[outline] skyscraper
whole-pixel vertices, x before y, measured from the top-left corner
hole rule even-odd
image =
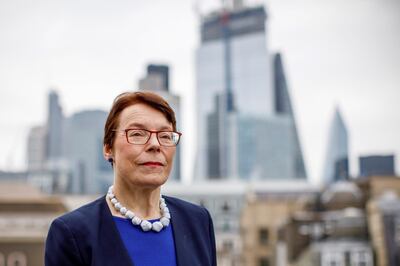
[[[290,148],[291,150],[289,155],[290,159],[290,168],[293,169],[292,175],[296,178],[306,178],[306,172],[304,160],[301,146],[296,123],[295,116],[289,94],[287,81],[285,73],[283,61],[282,57],[280,53],[275,53],[273,57],[273,82],[275,99],[274,103],[276,116],[289,120],[289,130],[291,135],[289,142],[291,143]]]
[[[169,91],[169,67],[166,65],[159,65],[151,64],[147,66],[147,73],[145,77],[139,80],[139,90],[147,91],[151,91],[157,93],[167,101],[175,113],[177,124],[178,132],[181,128],[181,120],[180,101],[180,97],[174,94]],[[174,163],[170,175],[169,179],[172,180],[179,181],[181,178],[181,147],[182,146],[178,145],[175,156]]]
[[[195,165],[195,176],[196,180],[203,179],[239,178],[248,179],[295,178],[304,178],[306,174],[283,68],[282,61],[280,55],[271,56],[268,50],[266,40],[267,33],[265,22],[267,17],[264,7],[244,8],[240,5],[234,4],[232,8],[214,12],[202,18],[201,25],[201,43],[196,53],[197,119],[197,151]],[[274,64],[271,64],[271,58],[274,58]]]
[[[169,91],[169,67],[166,65],[159,65],[151,64],[147,66],[147,70],[148,76],[155,75],[157,75],[161,77],[162,83],[162,88],[167,91]]]
[[[107,116],[107,112],[100,110],[88,110],[78,112],[67,118],[65,125],[65,138],[64,157],[67,163],[69,173],[68,192],[76,194],[92,194],[105,191],[112,181],[112,169],[109,163],[103,158],[103,142],[104,126]]]
[[[337,181],[347,179],[349,176],[348,157],[349,159],[348,148],[348,135],[346,126],[344,122],[341,113],[337,107],[331,125],[328,138],[328,142],[326,152],[326,157],[324,169],[323,179],[323,183],[326,184]]]
[[[58,163],[58,162],[62,156],[62,148],[63,126],[64,118],[59,100],[58,94],[53,90],[48,94],[48,106],[47,127],[46,150],[46,155],[50,168],[54,165]]]
[[[112,169],[108,162],[103,158],[102,145],[105,121],[107,116],[107,112],[100,110],[95,110],[83,111],[76,113],[69,117],[64,117],[57,92],[51,91],[48,98],[48,117],[46,126],[40,126],[32,128],[29,134],[28,143],[28,181],[47,193],[60,193],[91,194],[104,192],[112,181]]]
[[[37,171],[41,171],[45,169],[46,155],[46,127],[42,126],[36,126],[31,128],[28,135],[27,148],[27,159],[28,171],[31,172]]]

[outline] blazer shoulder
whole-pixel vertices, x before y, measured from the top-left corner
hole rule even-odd
[[[178,198],[169,196],[163,196],[165,199],[168,205],[182,212],[190,214],[196,216],[203,216],[208,218],[210,216],[208,210],[204,207],[198,205]]]
[[[105,206],[106,204],[104,196],[101,197],[76,209],[66,213],[60,216],[55,219],[61,221],[69,226],[75,226],[73,225],[83,224],[90,221],[95,221],[95,220],[100,218],[100,214]]]

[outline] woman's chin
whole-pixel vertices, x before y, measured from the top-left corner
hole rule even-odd
[[[166,182],[168,178],[163,176],[157,175],[146,175],[139,179],[136,179],[134,182],[137,186],[151,188],[156,188],[161,186]]]

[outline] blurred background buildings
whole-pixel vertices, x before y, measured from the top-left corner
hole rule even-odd
[[[196,52],[197,118],[197,153],[195,163],[195,180],[238,178],[247,180],[260,179],[281,179],[306,178],[304,162],[289,94],[281,54],[271,54],[268,48],[266,25],[267,13],[263,7],[244,8],[241,1],[233,1],[231,8],[214,12],[202,18],[201,25],[201,43]]]
[[[196,148],[193,183],[182,182],[182,146],[178,147],[173,170],[162,193],[182,198],[203,206],[210,210],[215,226],[219,266],[248,266],[304,266],[309,265],[336,266],[400,266],[400,178],[396,176],[395,155],[372,152],[359,157],[359,175],[351,176],[349,150],[352,135],[348,128],[350,123],[338,107],[335,111],[328,133],[327,150],[319,184],[310,183],[296,121],[296,115],[284,59],[284,52],[273,52],[269,47],[268,19],[270,15],[264,6],[248,6],[236,0],[224,2],[224,7],[202,15],[199,22],[200,38],[198,47],[195,52],[196,102],[191,108],[196,110],[197,142],[185,143]],[[47,122],[32,127],[27,137],[27,170],[19,172],[0,171],[0,265],[43,265],[44,242],[50,222],[56,217],[104,194],[113,178],[111,167],[102,155],[103,129],[108,110],[98,109],[81,110],[65,116],[58,91],[52,88],[47,97]],[[182,98],[171,90],[170,65],[152,63],[147,65],[146,72],[133,89],[155,92],[166,98],[176,112],[179,131],[183,119]]]

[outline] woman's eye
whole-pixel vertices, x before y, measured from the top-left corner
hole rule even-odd
[[[165,134],[161,134],[159,137],[163,139],[171,139],[171,135],[167,133],[163,133]]]
[[[132,131],[129,135],[129,136],[134,137],[140,137],[145,135],[145,133],[141,131]]]

